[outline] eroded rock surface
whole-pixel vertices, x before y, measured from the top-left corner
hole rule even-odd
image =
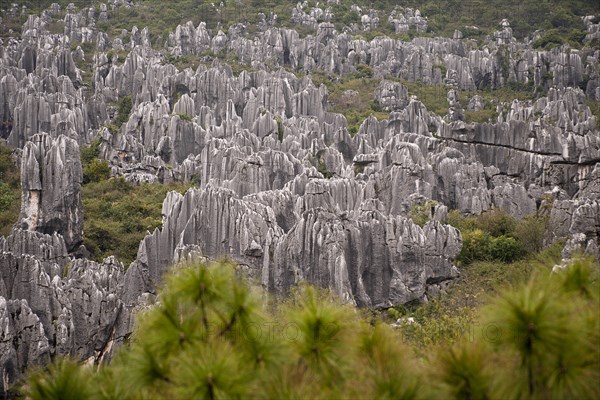
[[[64,238],[67,250],[72,251],[82,244],[83,238],[83,208],[80,190],[83,179],[81,163],[79,157],[79,146],[75,140],[62,135],[53,140],[49,134],[35,134],[24,147],[21,159],[22,200],[20,218],[17,224],[21,229],[51,234],[58,233]]]

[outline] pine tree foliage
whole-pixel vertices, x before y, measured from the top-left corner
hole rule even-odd
[[[600,298],[597,266],[590,260],[578,259],[561,272],[550,274],[548,269],[534,274],[528,283],[508,290],[484,307],[472,334],[449,346],[432,345],[417,350],[404,342],[399,332],[383,321],[366,317],[364,312],[343,304],[329,292],[307,285],[300,285],[284,300],[268,296],[253,286],[227,261],[176,268],[166,279],[157,304],[137,317],[137,325],[129,345],[122,347],[111,363],[95,369],[66,360],[59,360],[48,367],[31,373],[22,388],[24,394],[31,399],[149,399],[164,398],[229,399],[371,398],[384,399],[591,399],[600,397]]]

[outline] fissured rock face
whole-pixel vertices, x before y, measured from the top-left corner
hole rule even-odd
[[[21,158],[22,200],[20,218],[17,224],[21,229],[51,234],[57,233],[63,236],[68,251],[74,251],[83,241],[83,207],[81,197],[82,169],[79,157],[79,147],[76,140],[61,135],[54,140],[49,134],[36,134],[24,146]]]

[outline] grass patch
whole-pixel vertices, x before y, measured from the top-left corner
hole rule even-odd
[[[487,109],[489,110],[484,109],[479,111],[465,111],[464,116],[465,114],[465,122],[470,123],[486,123],[488,122],[495,123],[499,114],[496,111]]]
[[[379,104],[375,101],[374,94],[380,83],[379,79],[369,77],[369,71],[365,67],[359,68],[356,73],[351,75],[336,82],[332,81],[325,73],[313,73],[312,78],[315,85],[326,84],[329,94],[328,100],[329,104],[329,111],[342,114],[347,118],[349,133],[356,134],[363,121],[371,115],[375,116],[379,120],[388,119],[389,113],[381,111]]]
[[[0,146],[0,236],[7,236],[10,232],[13,224],[17,222],[19,216],[21,203],[21,186],[19,169],[15,164],[12,157],[12,149],[4,146]]]
[[[596,118],[596,127],[600,127],[600,101],[598,101],[587,98],[586,100],[586,104],[590,109],[592,113]]]
[[[407,87],[410,96],[414,95],[423,103],[428,110],[433,112],[440,116],[442,116],[448,113],[448,109],[447,94],[451,87],[446,85],[426,85],[420,82],[414,82],[401,80],[400,82]]]
[[[459,279],[450,286],[445,293],[429,299],[428,303],[394,307],[387,310],[386,317],[393,320],[400,318],[406,319],[411,318],[416,323],[400,325],[400,329],[404,341],[421,349],[425,349],[434,345],[447,345],[465,339],[473,339],[474,324],[482,307],[488,304],[494,297],[511,288],[527,283],[536,271],[541,271],[545,274],[549,273],[552,266],[561,262],[561,251],[564,243],[558,242],[547,248],[524,259],[510,263],[506,263],[498,261],[476,261],[460,270],[461,274]]]
[[[162,203],[167,193],[174,190],[182,193],[189,188],[189,184],[176,183],[165,185],[157,185],[147,184],[135,185],[128,183],[122,178],[111,178],[111,179],[88,183],[82,186],[82,192],[84,211],[84,245],[92,254],[92,259],[99,261],[110,255],[114,255],[126,265],[135,259],[140,240],[144,237],[147,231],[151,231],[162,225]]]

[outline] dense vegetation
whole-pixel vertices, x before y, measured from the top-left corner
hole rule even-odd
[[[329,293],[304,285],[296,288],[288,300],[279,301],[259,292],[225,262],[176,269],[168,278],[157,305],[139,315],[136,329],[130,343],[122,349],[110,365],[96,368],[78,366],[71,361],[60,360],[46,370],[31,373],[23,390],[31,399],[108,398],[200,398],[213,399],[236,398],[376,398],[399,399],[433,398],[456,399],[525,398],[587,399],[600,397],[600,331],[598,267],[581,258],[563,272],[550,274],[546,268],[533,272],[528,281],[493,298],[480,311],[465,333],[444,346],[428,343],[422,349],[402,340],[401,330],[394,330],[377,318],[340,303]]]
[[[17,221],[20,208],[21,193],[20,186],[20,175],[13,159],[12,152],[10,148],[4,146],[0,146],[0,236],[4,236],[8,235],[13,224]]]

